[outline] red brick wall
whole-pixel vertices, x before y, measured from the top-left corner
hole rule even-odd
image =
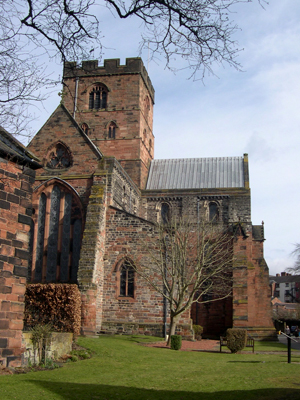
[[[34,172],[28,168],[20,166],[12,162],[0,159],[0,235],[1,239],[0,252],[0,358],[4,358],[4,364],[11,367],[18,366],[21,364],[22,345],[22,336],[24,309],[24,297],[27,273],[28,273],[28,261],[30,257],[29,246],[29,233],[31,221],[31,205],[32,185],[34,181]]]

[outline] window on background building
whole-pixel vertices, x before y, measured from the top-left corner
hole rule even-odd
[[[219,220],[219,209],[217,203],[213,202],[212,201],[209,205],[209,221],[214,222],[220,221]]]
[[[107,90],[104,86],[98,85],[100,86],[95,86],[92,90],[89,95],[89,109],[101,109],[106,108],[107,104]]]
[[[289,283],[285,283],[285,287],[289,287]]]
[[[134,297],[134,270],[133,268],[128,261],[125,261],[122,265],[120,269],[120,296],[129,297]]]

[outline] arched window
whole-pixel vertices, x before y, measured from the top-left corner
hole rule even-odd
[[[170,223],[171,214],[170,209],[170,208],[169,204],[165,203],[162,203],[161,206],[161,220],[163,224],[167,224]]]
[[[89,109],[101,109],[106,108],[107,104],[107,90],[104,86],[100,85],[96,85],[92,90],[89,95]]]
[[[125,184],[122,189],[122,202],[125,206],[127,203],[127,197]]]
[[[117,127],[115,123],[113,122],[111,122],[108,127],[108,138],[111,139],[115,139],[116,137],[116,129]]]
[[[72,164],[72,158],[71,153],[67,147],[63,143],[59,142],[51,146],[46,157],[46,167],[53,169],[58,169],[69,168]]]
[[[129,297],[134,297],[134,270],[130,263],[128,261],[124,261],[120,269],[120,296]]]
[[[34,195],[35,198],[33,203],[36,210],[34,217],[33,243],[32,272],[31,279],[35,282],[76,282],[79,263],[82,232],[82,206],[77,194],[74,190],[62,184],[55,180],[54,184],[44,185]]]
[[[219,208],[217,203],[213,202],[212,201],[209,205],[209,221],[213,222],[217,222],[219,219]]]
[[[149,96],[146,96],[144,100],[144,110],[145,116],[147,119],[149,114],[150,108],[150,101]]]
[[[89,128],[87,124],[85,123],[84,122],[81,126],[81,128],[85,133],[87,136],[89,132]]]

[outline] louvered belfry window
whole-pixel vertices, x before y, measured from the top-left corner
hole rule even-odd
[[[102,86],[97,86],[92,89],[92,90],[89,95],[89,109],[95,109],[97,110],[106,108],[107,104],[107,89]]]

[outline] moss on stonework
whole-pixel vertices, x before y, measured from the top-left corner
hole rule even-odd
[[[104,193],[104,187],[99,185],[96,185],[92,186],[92,192],[90,196],[90,198],[101,197],[103,197]]]
[[[235,299],[234,304],[248,304],[248,300],[243,299],[245,300],[242,299],[240,300],[236,300]]]
[[[247,265],[247,269],[255,269],[255,267],[252,262],[248,262]]]

